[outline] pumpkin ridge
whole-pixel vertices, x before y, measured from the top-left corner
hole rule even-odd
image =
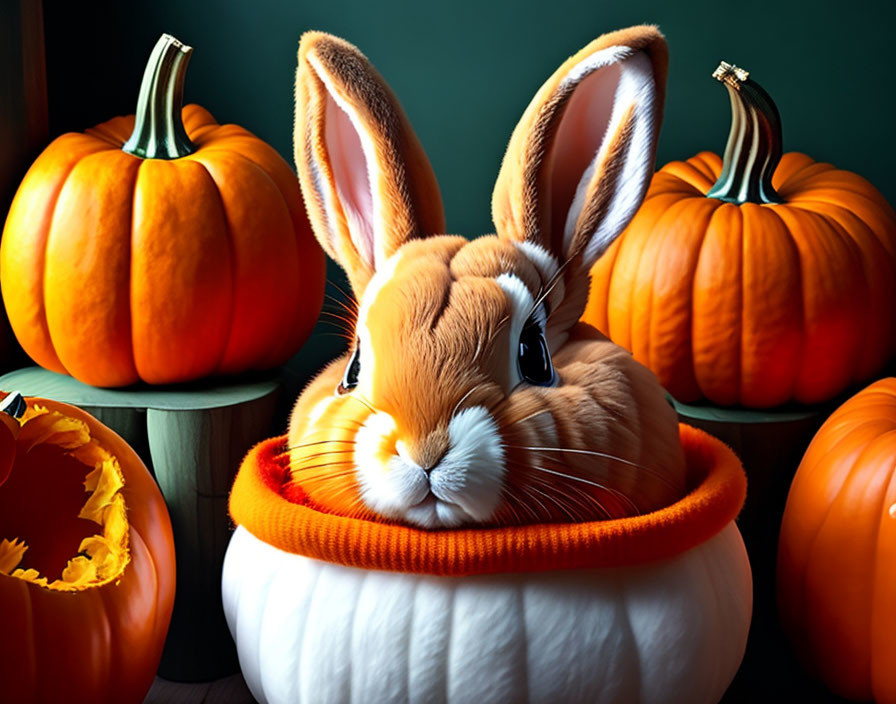
[[[802,191],[806,183],[823,175],[828,174],[832,171],[839,171],[831,164],[824,162],[811,162],[797,169],[782,185],[782,189],[787,193],[798,193]],[[787,204],[791,201],[792,195],[783,195]]]
[[[856,457],[847,480],[850,484],[853,480],[853,472],[856,467],[862,468],[870,455],[874,455],[875,444],[883,440],[887,434],[875,438],[864,446]],[[872,609],[861,609],[863,630],[866,631],[868,650],[869,655],[874,652],[873,643],[874,632],[872,613]],[[879,562],[875,559],[871,559],[871,572],[868,576],[867,583],[868,591],[861,603],[873,604],[876,581],[875,574]],[[873,548],[869,552],[876,556],[879,550],[880,532],[880,520],[874,522],[872,529],[873,537],[867,542]],[[870,693],[873,685],[872,672],[872,658],[868,656],[868,670],[864,678],[864,690]],[[886,501],[886,490],[878,492],[876,511],[872,515],[882,515],[884,505]],[[837,501],[831,502],[832,507],[842,498],[845,502],[847,492],[838,492]],[[894,478],[892,473],[887,484],[892,482]]]
[[[873,605],[877,603],[878,583],[878,569],[881,561],[878,557],[882,551],[881,546],[881,520],[877,520],[874,525],[873,554],[869,579],[870,589],[870,597],[867,603]],[[875,635],[874,620],[872,616],[872,609],[867,610],[869,624],[868,633],[868,648],[869,656],[867,664],[868,668],[868,690],[873,694],[876,688],[874,675],[875,671],[874,655],[875,651]],[[896,458],[891,457],[889,471],[890,475],[886,485],[881,492],[877,514],[883,517],[886,513],[885,508],[888,493],[887,489],[896,482]],[[892,444],[892,438],[896,437],[896,428],[878,436],[864,448],[870,454],[879,454],[877,447]]]
[[[744,335],[744,315],[745,307],[744,302],[747,297],[745,270],[748,255],[747,244],[747,218],[743,215],[750,210],[739,209],[741,224],[740,235],[741,239],[739,269],[740,290],[739,313],[737,317],[737,336],[739,340],[737,366],[737,398],[745,398],[746,387],[744,375],[744,361],[746,354],[747,341]]]
[[[865,295],[864,304],[858,308],[862,318],[861,331],[856,340],[867,340],[870,336],[873,321],[869,314],[872,301],[871,278],[868,274],[868,264],[865,254],[866,250],[857,239],[861,233],[856,233],[854,228],[846,228],[839,219],[823,211],[815,210],[816,215],[826,222],[831,231],[836,232],[849,250],[860,273],[856,278]],[[849,377],[852,384],[864,378],[861,372],[864,360],[863,354],[865,345],[861,345],[857,343],[858,351],[849,358]],[[855,216],[865,228],[870,229],[857,215]],[[882,364],[887,360],[881,359]]]
[[[663,174],[675,179],[680,182],[690,190],[694,190],[691,197],[700,198],[705,197],[706,193],[712,184],[705,176],[700,168],[688,161],[674,161],[667,164],[660,169],[656,174]]]
[[[655,287],[650,285],[645,310],[651,311],[647,327],[647,343],[644,348],[646,352],[642,363],[652,369],[651,360],[657,357],[663,358],[667,355],[658,354],[653,344],[657,338],[655,331],[657,326],[663,324],[662,315],[655,307]],[[687,305],[687,324],[681,327],[686,330],[686,339],[681,342],[686,351],[676,362],[680,364],[685,356],[690,373],[685,383],[691,388],[700,388],[696,377],[693,359],[693,322],[694,318],[693,301]],[[707,235],[708,227],[704,227],[690,245],[689,280],[687,286],[690,290],[692,298],[696,280],[696,275],[702,249]],[[722,201],[715,202],[707,199],[687,199],[680,202],[680,209],[682,213],[689,209],[692,218],[698,214],[703,217],[702,208],[707,209],[706,221],[708,225],[722,204]],[[662,239],[655,261],[671,261],[670,257],[663,255],[668,251],[676,248],[677,244],[670,236]],[[663,216],[679,218],[679,210],[673,205]],[[657,272],[654,267],[654,277]]]
[[[60,182],[60,186],[53,196],[51,214],[44,239],[40,263],[40,283],[42,295],[39,300],[43,329],[49,341],[49,348],[58,364],[58,368],[54,369],[50,367],[53,371],[60,371],[65,374],[71,374],[60,358],[53,341],[46,309],[46,295],[47,264],[50,241],[50,236],[56,216],[56,210],[61,195],[68,180],[81,159],[78,159],[72,163],[65,176]]]
[[[792,151],[783,154],[778,167],[773,175],[773,184],[778,192],[787,183],[805,169],[816,163],[811,157],[801,152],[796,151]]]
[[[880,281],[874,278],[876,258],[868,245],[863,244],[863,239],[869,239],[880,246],[885,256],[881,258],[884,262],[889,251],[872,226],[863,219],[860,214],[837,203],[824,201],[821,206],[825,209],[814,211],[821,214],[832,226],[836,225],[851,243],[861,265],[862,275],[860,279],[867,298],[867,303],[861,309],[864,315],[864,333],[859,339],[865,340],[861,350],[853,359],[852,381],[859,381],[872,376],[874,371],[885,364],[896,345],[896,334],[890,329],[889,334],[886,329],[875,330],[880,319],[885,318],[892,318],[896,310],[891,296],[883,298],[874,294],[880,290]],[[872,315],[875,299],[885,300],[890,312],[889,316]],[[862,227],[847,226],[846,221],[853,217]],[[889,272],[893,277],[890,281],[896,281],[896,267],[888,266]],[[826,212],[827,207],[838,213],[840,217],[831,212]],[[891,288],[891,295],[896,290],[895,286]],[[871,288],[876,283],[877,288]]]
[[[224,152],[233,158],[241,160],[247,168],[271,185],[282,201],[285,212],[292,226],[293,235],[289,240],[293,248],[290,254],[293,260],[298,260],[300,256],[298,240],[293,214],[289,206],[288,199],[270,173],[259,163],[254,160],[247,154],[240,151],[232,150]],[[277,365],[278,360],[283,360],[284,351],[295,348],[296,341],[288,334],[280,334],[274,336],[280,345],[270,345],[266,354],[256,355],[253,364],[255,368],[269,368]],[[295,334],[301,333],[301,327],[291,325],[301,309],[301,300],[298,296],[289,300],[292,306],[291,315],[285,317],[289,322],[289,330]],[[234,244],[233,231],[228,224],[232,248]],[[229,337],[225,348],[225,358],[231,342]],[[281,252],[281,259],[285,262],[288,258],[286,254]],[[236,266],[234,266],[232,280],[236,279]],[[236,300],[236,286],[234,282],[234,300]],[[236,262],[235,255],[232,260]]]
[[[880,232],[869,223],[862,218],[858,212],[833,196],[824,198],[820,192],[811,197],[802,196],[788,203],[792,207],[811,212],[819,212],[810,206],[817,203],[837,207],[853,215],[864,224],[887,252],[892,256],[896,256],[896,248],[882,236]],[[867,203],[870,209],[880,208],[879,204],[865,194],[855,193],[850,197]]]
[[[133,199],[131,195],[143,161],[117,149],[103,149],[83,157],[74,166],[65,186],[71,189],[64,202],[55,205],[54,218],[46,243],[45,277],[52,274],[50,284],[44,283],[42,298],[52,348],[67,372],[90,384],[103,385],[133,383],[138,379],[130,333],[132,315],[129,300],[122,300],[115,295],[130,274],[130,242],[119,248],[122,240],[116,236],[118,228],[109,226],[113,222],[125,223],[129,228],[133,222]],[[108,217],[86,228],[84,219],[72,212],[72,202],[79,203],[86,198],[97,198]],[[81,318],[91,308],[89,301],[109,301],[108,310],[94,318],[90,337],[82,336]],[[101,259],[104,265],[100,270],[93,266],[90,277],[82,276],[83,269],[68,265],[82,252],[92,250],[93,259]],[[99,376],[95,370],[95,357],[108,351],[106,368]],[[71,290],[84,291],[72,301]],[[108,174],[116,174],[107,178],[115,187],[104,188]]]
[[[840,223],[819,211],[793,208],[781,211],[784,220],[791,219],[792,224],[789,229],[798,245],[801,240],[807,252],[811,252],[809,261],[816,273],[816,283],[825,271],[816,262],[838,261],[839,265],[834,279],[841,287],[845,284],[853,288],[859,280],[864,280],[864,263],[857,251],[858,247],[854,239],[846,234]],[[861,350],[861,336],[855,321],[859,318],[867,318],[867,306],[858,307],[854,298],[841,292],[823,307],[817,301],[818,295],[813,296],[815,316],[804,320],[817,328],[822,321],[829,320],[830,303],[851,300],[851,310],[848,315],[840,315],[839,323],[850,325],[850,334],[843,334],[838,346],[840,357],[835,359],[835,364],[826,368],[822,362],[823,377],[819,378],[816,374],[807,371],[809,359],[804,359],[797,379],[795,399],[804,403],[815,403],[830,397],[836,393],[836,389],[847,388],[856,378],[854,367]],[[819,398],[818,387],[839,377],[840,381],[835,386],[834,392],[829,391]],[[808,293],[824,292],[824,287],[815,285],[811,291],[804,291],[804,302]],[[828,257],[830,249],[839,250],[840,257]],[[815,355],[816,360],[825,360],[829,355]],[[812,393],[807,393],[807,387],[816,387]],[[826,241],[827,246],[823,248],[818,245]],[[816,329],[815,336],[820,336]]]
[[[721,164],[717,166],[707,157],[712,153],[707,151],[702,151],[697,154],[690,160],[686,162],[695,167],[709,182],[714,183],[718,178],[721,171]],[[700,195],[705,195],[705,191]]]
[[[806,568],[802,570],[800,577],[801,585],[801,617],[798,622],[802,625],[804,635],[811,640],[812,636],[810,631],[811,627],[809,616],[809,605],[807,597],[809,593],[810,571],[808,566],[814,563],[816,551],[820,549],[819,544],[825,532],[825,527],[831,518],[834,507],[841,502],[844,491],[848,491],[848,486],[852,480],[852,476],[859,464],[859,459],[864,449],[856,453],[842,482],[836,491],[834,500],[827,502],[820,520],[816,520],[812,538],[805,550],[806,560]],[[820,463],[815,463],[816,467],[823,471],[824,467]],[[825,481],[829,481],[830,477],[825,475]],[[843,437],[840,442],[847,438]]]
[[[227,214],[227,209],[218,183],[213,174],[204,161],[196,156],[196,151],[186,158],[200,165],[213,185],[214,189],[221,212],[221,217],[225,230],[225,238],[228,244],[230,267],[228,280],[230,293],[229,300],[229,313],[227,317],[227,333],[223,338],[223,343],[220,348],[217,361],[212,367],[211,375],[220,374],[222,366],[225,361],[234,330],[235,315],[234,304],[236,300],[236,285],[235,280],[237,273],[237,268],[233,229]]]
[[[746,226],[743,210],[731,203],[717,199],[700,199],[700,202],[714,205],[705,226],[700,229],[699,244],[695,245],[697,251],[694,268],[691,276],[689,296],[690,306],[690,340],[686,356],[689,363],[692,377],[700,395],[707,395],[706,385],[729,387],[736,384],[739,394],[742,383],[743,357],[743,344],[741,332],[743,327],[743,278],[744,262],[743,257]],[[698,337],[695,327],[697,321],[705,319],[706,314],[697,309],[704,297],[698,295],[698,286],[702,268],[716,266],[712,264],[701,266],[707,256],[709,234],[719,228],[724,234],[723,236],[730,239],[730,233],[716,221],[728,217],[732,213],[739,223],[738,233],[741,241],[738,279],[740,283],[741,297],[740,302],[736,307],[739,311],[736,321],[740,343],[734,352],[735,364],[730,376],[707,378],[705,374],[701,374],[696,363],[698,349],[695,341],[703,342]],[[734,206],[735,211],[725,205]]]
[[[806,340],[806,311],[804,277],[802,256],[793,234],[785,219],[781,217],[780,209],[775,207],[769,207],[765,209],[780,221],[783,232],[786,232],[796,254],[794,261],[799,280],[798,287],[800,295],[799,336],[800,340],[798,353],[796,357],[799,361],[796,365],[798,369],[803,362],[807,345]],[[788,393],[788,398],[797,398],[796,390],[800,374],[796,373],[791,376],[791,383]]]

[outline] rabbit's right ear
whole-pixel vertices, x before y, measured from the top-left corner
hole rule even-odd
[[[587,271],[626,226],[643,200],[653,169],[656,145],[662,113],[667,64],[667,48],[662,34],[654,26],[639,26],[607,34],[597,39],[561,65],[536,94],[513,133],[503,161],[493,197],[493,217],[499,236],[540,247],[565,266],[567,277],[587,278]]]
[[[316,236],[326,252],[343,267],[356,294],[359,298],[374,271],[408,239],[443,233],[445,228],[441,199],[431,166],[392,91],[360,51],[348,42],[322,32],[307,32],[301,38],[296,81],[296,120],[294,138],[297,170],[309,218]]]

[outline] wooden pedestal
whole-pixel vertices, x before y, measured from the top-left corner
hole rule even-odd
[[[749,555],[753,573],[754,591],[753,617],[744,661],[723,702],[773,701],[784,696],[792,701],[839,702],[818,683],[804,674],[779,624],[777,609],[775,578],[778,536],[790,485],[803,455],[817,430],[841,400],[813,407],[761,410],[725,409],[707,405],[691,405],[673,402],[681,421],[710,433],[730,446],[742,461],[748,480],[747,499],[737,522]]]
[[[158,674],[174,681],[211,681],[239,670],[235,649],[224,619],[221,597],[221,569],[231,530],[226,500],[239,463],[252,445],[274,433],[272,426],[279,384],[276,376],[268,376],[248,382],[225,385],[205,383],[163,388],[144,387],[115,390],[93,388],[68,377],[31,366],[0,376],[0,389],[67,402],[83,409],[117,432],[139,453],[156,478],[167,503],[173,527],[176,548],[177,582],[174,612]]]

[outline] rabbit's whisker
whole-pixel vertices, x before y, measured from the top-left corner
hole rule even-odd
[[[336,455],[342,455],[347,456],[353,454],[354,450],[334,450],[330,451],[318,452],[297,458],[296,465],[306,461],[314,460],[320,457]],[[291,463],[291,467],[296,466]]]
[[[632,461],[610,454],[601,452],[575,448],[565,448],[555,447],[533,446],[506,445],[508,448],[538,452],[555,452],[579,454],[603,458],[648,471],[651,471],[650,468]]]
[[[343,470],[338,472],[330,473],[312,478],[303,479],[300,486],[305,487],[312,487],[316,484],[327,483],[333,480],[354,474],[354,469],[349,470]],[[332,487],[328,486],[324,488],[330,489],[331,493],[333,491]]]
[[[328,324],[338,329],[343,331],[347,334],[351,333],[351,338],[353,341],[355,337],[354,330],[354,322],[348,319],[343,316],[323,309],[320,314],[322,316],[327,316],[321,318],[321,322]]]
[[[348,314],[356,318],[358,312],[358,308],[347,305],[343,300],[333,296],[329,294],[325,294],[325,298],[337,305]]]
[[[348,324],[354,325],[354,321],[345,314],[341,312],[337,312],[329,310],[325,308],[321,310],[321,314],[326,315],[332,318],[339,320]]]
[[[585,484],[602,490],[621,499],[640,514],[640,510],[632,500],[622,492],[599,482],[563,472],[531,464],[516,462],[521,467],[545,473]]]
[[[348,343],[353,344],[355,340],[354,334],[350,336],[342,332],[338,333],[334,332],[322,332],[318,333],[314,333],[322,336],[333,337],[335,336],[347,341]],[[321,321],[324,322],[330,322],[328,321]]]
[[[513,521],[518,524],[523,522],[522,521],[520,516],[517,512],[513,505],[515,497],[508,495],[505,499],[504,505],[510,514]]]
[[[510,422],[506,425],[510,426],[522,423],[540,415],[547,413],[551,413],[551,409],[546,408],[535,412],[523,417]]]
[[[353,393],[349,393],[344,397],[355,400],[373,413],[374,415],[378,411],[368,402],[359,396]]]
[[[337,282],[329,278],[325,280],[329,284],[343,295],[348,302],[354,306],[356,310],[360,307],[357,300],[351,292],[348,292],[340,286]]]
[[[486,341],[485,345],[482,347],[486,348],[490,346],[493,341],[497,336],[503,329],[506,324],[511,320],[511,316],[505,315],[496,325],[490,334]],[[478,349],[477,352],[478,355]]]
[[[520,498],[512,494],[508,494],[509,498],[509,501],[517,503],[531,515],[533,520],[537,521],[541,518],[536,510],[530,505],[528,501],[524,501]],[[542,507],[545,516],[549,515],[548,511],[535,495],[530,492],[526,486],[522,486],[521,490]]]
[[[472,394],[480,388],[486,385],[488,382],[484,381],[477,384],[467,391],[456,404],[453,409],[449,417],[449,422],[454,419],[459,409],[463,402],[469,398]]]
[[[595,504],[600,510],[605,518],[611,516],[610,515],[603,503],[597,498],[574,485],[566,486],[560,486],[547,482],[543,477],[534,477],[533,481],[542,486],[560,498],[567,500],[579,507],[582,511],[581,515],[585,517],[591,517]]]
[[[584,239],[570,254],[554,274],[543,287],[541,292],[534,302],[528,314],[532,315],[538,307],[550,294],[559,282],[569,265],[579,257],[586,248],[589,242],[587,239]]]
[[[580,518],[592,516],[595,504],[606,516],[606,510],[599,500],[583,491],[573,486],[565,488],[576,490],[578,494],[584,497],[584,501],[560,490],[564,487],[556,486],[546,481],[543,477],[537,475],[530,478],[534,484],[543,487],[546,491],[541,491],[534,486],[521,485],[521,489],[530,489],[556,505],[576,510],[575,503],[581,511],[576,515]],[[549,513],[543,503],[539,502],[544,510]],[[563,504],[566,500],[570,502],[567,506]],[[569,515],[569,510],[564,510],[565,514]]]
[[[536,503],[540,506],[543,511],[543,518],[546,520],[550,513],[546,506],[542,503],[538,497],[539,492],[533,487],[522,485],[519,488],[522,492],[526,494]],[[514,497],[521,505],[526,507],[531,513],[534,520],[539,520],[540,517],[537,512],[526,503]]]
[[[532,491],[536,492],[559,508],[571,521],[575,522],[579,520],[577,516],[566,506],[566,504],[557,497],[549,493],[540,491],[534,487],[529,487]]]
[[[347,427],[339,425],[329,425],[313,430],[313,432],[307,432],[304,437],[312,438],[333,433],[340,432],[356,433],[362,427],[363,423],[357,422],[355,426]],[[330,437],[319,441],[322,442],[352,442],[355,441],[344,438]],[[345,422],[356,422],[350,419],[342,418]]]
[[[327,425],[314,427],[314,433],[327,432],[334,429],[339,430],[348,430],[351,428],[346,428],[342,426],[328,423]],[[365,422],[349,417],[347,418],[340,418],[341,421],[354,424],[352,429],[361,427]]]
[[[310,447],[334,443],[345,444],[355,444],[357,443],[353,440],[328,439],[330,440],[325,440],[305,443],[285,448],[283,452],[289,452]]]
[[[341,462],[327,462],[315,465],[307,466],[290,466],[291,472],[304,472],[315,469],[334,467],[350,466],[354,468],[354,463],[347,461],[343,461]],[[329,474],[328,473],[327,477],[334,476]]]

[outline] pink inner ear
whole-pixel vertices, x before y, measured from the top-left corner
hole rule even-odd
[[[578,185],[603,142],[611,119],[615,97],[621,74],[620,63],[614,63],[606,67],[597,69],[581,81],[569,101],[556,133],[553,149],[550,181],[551,185],[551,211],[552,231],[555,244],[562,244],[565,225]]]
[[[326,146],[339,199],[346,218],[351,238],[361,257],[371,268],[375,268],[373,213],[373,201],[368,161],[358,132],[349,114],[329,95],[327,99],[325,131]]]

